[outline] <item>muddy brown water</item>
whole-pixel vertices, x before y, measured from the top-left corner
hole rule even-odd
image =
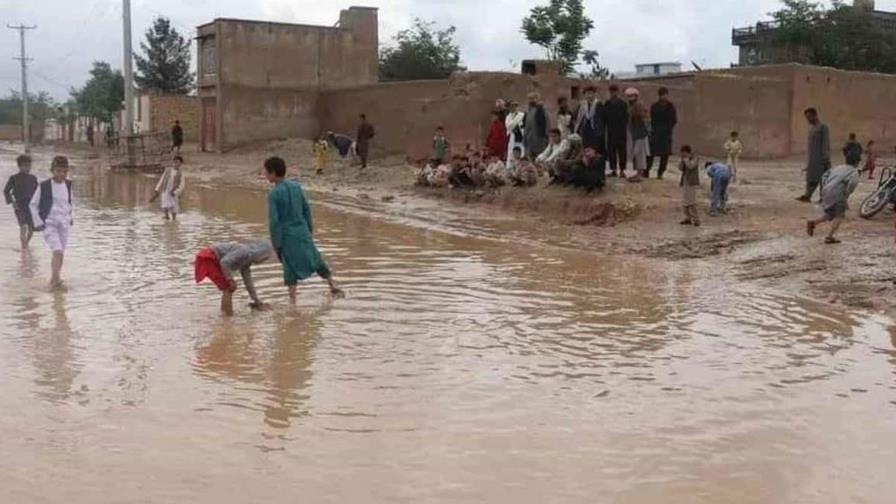
[[[154,181],[146,176],[77,174],[76,222],[64,272],[69,290],[52,294],[45,288],[49,258],[38,236],[27,254],[19,251],[12,212],[0,214],[0,501],[12,503],[481,502],[535,503],[572,502],[664,503],[891,502],[896,492],[896,345],[887,319],[740,283],[713,267],[690,262],[620,260],[541,244],[521,225],[433,209],[418,210],[316,195],[315,212],[320,246],[349,293],[346,300],[329,301],[320,280],[302,286],[298,306],[288,306],[276,266],[257,267],[261,294],[275,309],[251,314],[242,295],[236,318],[221,320],[214,287],[193,284],[191,258],[196,248],[214,241],[265,236],[263,192],[188,186],[182,219],[171,225],[145,203]],[[0,176],[13,173],[11,154],[0,154]],[[45,175],[46,159],[38,158],[37,173]]]

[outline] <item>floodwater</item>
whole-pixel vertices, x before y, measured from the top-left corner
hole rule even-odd
[[[189,185],[182,220],[166,224],[146,203],[154,180],[141,176],[86,176],[76,168],[76,222],[64,272],[69,290],[53,294],[45,288],[49,258],[38,236],[27,254],[19,251],[12,212],[0,216],[0,503],[246,503],[250,502],[627,503],[890,503],[896,494],[896,341],[888,319],[741,284],[700,263],[620,260],[538,244],[519,225],[514,240],[502,239],[509,223],[469,220],[452,214],[417,216],[408,211],[382,215],[361,203],[318,197],[315,206],[319,244],[348,292],[347,300],[329,300],[319,279],[303,285],[298,306],[289,306],[275,265],[257,268],[261,294],[274,308],[251,314],[242,293],[236,318],[221,320],[214,287],[192,283],[192,253],[206,243],[265,236],[263,193]],[[13,156],[0,153],[0,176],[11,174]],[[39,158],[36,172],[45,176],[47,159]]]

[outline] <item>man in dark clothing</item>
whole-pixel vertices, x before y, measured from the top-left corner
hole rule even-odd
[[[11,175],[4,189],[4,196],[7,204],[12,205],[20,227],[20,240],[23,251],[27,247],[33,235],[33,223],[29,205],[32,198],[38,186],[38,179],[30,173],[31,169],[31,157],[26,155],[20,155],[17,159],[19,173]]]
[[[605,185],[606,180],[606,161],[602,155],[598,153],[594,147],[585,147],[582,157],[572,168],[570,184],[574,187],[585,189],[589,193],[595,190],[601,191]]]
[[[182,128],[180,125],[179,120],[176,120],[174,125],[171,131],[172,145],[172,151],[176,151],[178,155],[180,154],[182,143],[183,145],[184,133]]]
[[[677,112],[675,107],[668,99],[668,89],[662,86],[658,91],[658,101],[652,105],[650,112],[651,120],[650,149],[646,172],[642,175],[648,179],[653,166],[654,157],[659,157],[660,161],[657,178],[662,179],[668,165],[669,157],[672,153],[673,131],[677,123]]]
[[[603,109],[607,135],[607,151],[610,167],[610,176],[614,177],[618,174],[624,173],[627,161],[627,130],[629,118],[628,104],[619,95],[619,87],[615,84],[609,85],[610,98],[604,105]]]
[[[88,124],[86,131],[87,140],[89,145],[93,147],[95,143],[94,128],[92,124]]]
[[[815,190],[819,188],[825,173],[831,169],[830,142],[829,127],[820,121],[818,111],[814,108],[809,108],[804,111],[804,115],[810,126],[808,137],[806,176],[806,192],[796,200],[803,202],[810,202]]]
[[[357,154],[361,161],[361,169],[365,169],[367,166],[370,145],[370,141],[375,135],[375,128],[368,122],[365,114],[360,114],[360,123],[357,130],[356,141],[356,148]]]
[[[524,120],[524,139],[528,160],[533,161],[544,151],[548,144],[548,123],[547,114],[543,105],[540,100],[538,93],[530,93],[528,97],[528,103],[529,107]]]
[[[576,111],[573,116],[574,126],[573,132],[582,137],[583,146],[588,147],[594,147],[599,154],[605,152],[605,126],[603,112],[603,105],[596,97],[596,89],[593,85],[584,89],[585,101],[579,104]]]

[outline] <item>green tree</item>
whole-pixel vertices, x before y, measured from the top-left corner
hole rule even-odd
[[[10,91],[6,97],[0,98],[0,124],[11,124],[22,125],[22,96],[20,92],[16,91]],[[34,124],[39,123],[52,116],[55,108],[55,103],[48,93],[44,92],[40,92],[36,94],[29,93],[29,117],[33,127]]]
[[[784,0],[784,6],[771,14],[777,25],[775,35],[771,41],[779,62],[802,61],[812,64],[850,70],[896,73],[896,33],[876,21],[870,11],[858,9],[837,0],[828,9],[818,2],[807,0]]]
[[[606,79],[609,75],[609,70],[601,65],[598,60],[599,54],[596,50],[585,50],[582,54],[582,61],[586,64],[590,66],[590,73],[586,74],[582,74],[582,78],[601,79]]]
[[[379,78],[384,81],[446,78],[453,72],[467,70],[460,62],[460,47],[454,42],[455,27],[451,26],[442,30],[435,29],[435,22],[425,22],[416,18],[413,27],[398,32],[391,44],[381,50],[379,60]]]
[[[141,49],[144,55],[135,55],[137,71],[135,75],[135,81],[141,89],[156,91],[168,94],[187,94],[193,89],[194,75],[190,70],[191,58],[191,43],[173,28],[169,19],[162,17],[157,17],[150,28],[145,32],[146,41],[141,43]]]
[[[124,80],[120,70],[113,71],[108,62],[96,61],[90,71],[90,77],[81,89],[72,89],[71,94],[81,115],[103,121],[110,121],[112,117],[120,112],[124,98]]]
[[[592,68],[601,69],[596,63],[597,53],[593,51],[583,51],[583,43],[594,27],[594,22],[585,13],[582,0],[550,0],[549,4],[532,8],[529,15],[523,19],[521,31],[529,42],[544,48],[549,60],[560,63],[560,69],[563,74],[570,74],[582,58],[587,55],[591,61]]]

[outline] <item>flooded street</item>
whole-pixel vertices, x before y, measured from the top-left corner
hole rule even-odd
[[[289,306],[278,265],[255,268],[261,297],[274,306],[269,312],[250,313],[243,289],[237,294],[237,316],[226,321],[217,314],[219,295],[211,284],[194,285],[192,259],[196,249],[213,242],[267,236],[263,192],[203,187],[188,181],[183,216],[170,224],[146,203],[156,180],[145,176],[83,174],[74,162],[76,221],[63,273],[68,291],[48,292],[49,256],[39,235],[26,254],[18,250],[18,231],[8,206],[0,215],[0,448],[0,502],[16,503],[464,502],[553,503],[740,503],[891,502],[896,492],[896,330],[886,318],[754,287],[698,262],[626,260],[539,244],[521,224],[406,212],[383,216],[361,203],[313,195],[318,243],[348,293],[346,300],[330,300],[319,278],[301,285],[298,306]],[[14,172],[14,155],[0,151],[0,177]],[[48,160],[38,156],[34,173],[45,179]]]

